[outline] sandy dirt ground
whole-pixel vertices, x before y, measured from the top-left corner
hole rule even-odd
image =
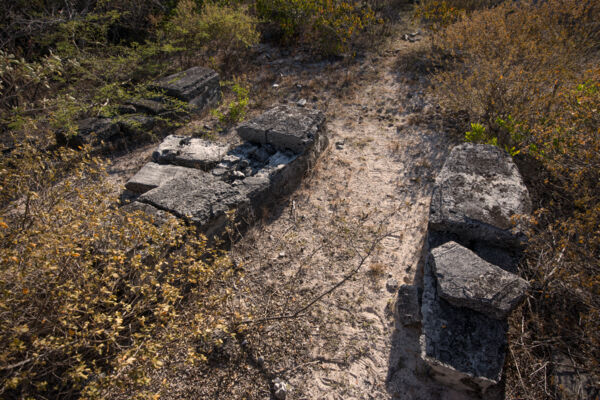
[[[276,398],[274,380],[285,382],[287,399],[470,399],[465,395],[435,384],[419,358],[419,331],[398,326],[394,320],[394,303],[398,285],[413,282],[418,271],[425,237],[432,183],[453,143],[435,121],[435,105],[425,98],[423,79],[416,73],[402,70],[404,54],[426,44],[392,39],[384,48],[350,65],[308,64],[291,60],[272,63],[272,70],[263,79],[266,85],[281,83],[256,104],[253,114],[277,102],[292,103],[306,95],[308,106],[326,110],[330,145],[299,189],[272,209],[264,210],[255,223],[231,248],[231,257],[244,271],[244,277],[237,283],[235,301],[228,306],[243,315],[251,315],[247,328],[236,344],[235,354],[214,365],[200,369],[172,368],[160,376],[177,383],[177,390],[163,390],[164,398]],[[122,184],[148,159],[154,144],[138,150],[127,157],[116,158],[111,171],[115,183]]]

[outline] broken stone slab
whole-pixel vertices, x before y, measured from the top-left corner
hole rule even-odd
[[[152,137],[152,131],[156,124],[156,119],[153,117],[140,114],[130,114],[119,118],[118,122],[122,132],[130,138],[133,139],[143,138],[148,139]]]
[[[155,100],[149,99],[134,99],[127,102],[126,101],[126,105],[133,106],[136,112],[144,113],[154,115],[158,115],[169,111],[169,107],[163,102]]]
[[[500,382],[505,358],[507,323],[466,308],[456,307],[439,297],[435,278],[429,259],[425,266],[423,283],[424,283],[421,312],[422,312],[421,358],[430,366],[432,375],[437,380],[446,385],[481,396]]]
[[[153,153],[152,157],[155,162],[162,164],[167,163],[192,168],[208,170],[218,164],[223,158],[229,150],[229,146],[223,145],[218,143],[197,138],[192,138],[184,136],[168,135]]]
[[[166,77],[154,83],[151,88],[155,90],[163,91],[170,96],[186,102],[193,106],[196,111],[201,111],[206,107],[217,103],[221,97],[221,93],[219,79],[219,75],[213,70],[198,66]]]
[[[125,188],[135,193],[141,194],[158,187],[170,180],[178,176],[188,174],[190,169],[184,167],[172,165],[161,165],[153,162],[149,162],[125,184]]]
[[[395,313],[396,320],[404,326],[419,326],[421,323],[421,306],[419,301],[420,297],[419,288],[415,285],[402,285],[398,290],[396,302]]]
[[[438,296],[456,307],[466,307],[496,319],[505,319],[522,301],[529,286],[527,282],[519,277],[485,261],[468,249],[454,242],[449,242],[431,250],[430,260],[432,271],[436,278]]]
[[[161,210],[151,205],[135,201],[134,201],[120,208],[123,210],[132,213],[138,211],[145,213],[150,219],[150,220],[154,225],[159,226],[165,224],[166,222],[174,220],[176,217],[168,212]]]
[[[521,248],[526,240],[523,226],[513,224],[512,217],[516,215],[522,215],[531,213],[531,203],[528,192],[514,162],[508,154],[495,146],[479,144],[465,143],[454,148],[451,152],[436,180],[431,202],[429,226],[430,230],[458,236],[458,242],[481,241],[508,248]]]
[[[282,105],[273,108],[258,117],[244,123],[237,127],[237,131],[241,138],[250,142],[264,145],[269,144],[273,146],[278,150],[291,150],[297,153],[301,153],[313,146],[318,137],[324,131],[325,117],[321,111],[293,106]]]
[[[248,210],[249,200],[245,192],[228,183],[223,181],[209,173],[199,170],[186,168],[188,171],[169,180],[158,187],[143,194],[137,200],[160,209],[166,211],[197,225],[201,231],[210,237],[221,232],[227,222],[227,212],[236,208],[241,215]]]
[[[109,142],[121,137],[122,133],[119,124],[114,120],[110,118],[88,118],[78,122],[78,129],[76,135],[67,135],[64,130],[58,130],[55,134],[57,144],[61,146],[67,146],[75,148],[89,144],[93,146],[97,146],[103,142]]]

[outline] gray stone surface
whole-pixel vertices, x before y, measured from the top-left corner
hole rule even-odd
[[[416,285],[401,285],[398,291],[395,310],[397,322],[398,321],[404,326],[418,326],[421,322],[421,313],[419,300],[420,296],[419,289]]]
[[[437,282],[437,290],[439,297],[458,307],[466,307],[496,319],[504,319],[521,303],[529,286],[527,282],[519,277],[485,261],[468,249],[454,242],[449,242],[431,250],[430,263]]]
[[[166,182],[180,175],[186,175],[189,173],[190,169],[179,166],[169,165],[162,165],[151,162],[149,162],[124,185],[127,189],[135,193],[142,194],[150,190],[160,186]]]
[[[455,147],[451,152],[436,180],[431,203],[429,228],[434,231],[457,235],[461,242],[473,240],[483,241],[504,247],[522,247],[525,241],[522,227],[513,225],[511,217],[516,214],[529,214],[531,210],[531,202],[527,190],[517,169],[510,156],[504,151],[494,146],[467,143]]]
[[[210,69],[201,67],[194,67],[187,70],[166,77],[154,83],[151,88],[158,90],[163,91],[168,95],[186,102],[195,107],[196,111],[200,111],[208,105],[214,104],[220,100],[221,94],[219,80],[219,75],[214,71]]]
[[[138,114],[131,114],[121,117],[119,120],[119,125],[123,133],[130,137],[149,139],[151,136],[151,130],[155,127],[156,123],[156,119],[154,117]]]
[[[207,170],[213,167],[221,161],[229,149],[229,147],[221,144],[197,138],[192,138],[184,136],[168,135],[153,153],[152,157],[155,162],[162,164],[168,163],[193,168]]]
[[[270,144],[278,150],[290,150],[297,153],[301,153],[313,146],[318,137],[324,130],[325,117],[321,111],[298,107],[281,105],[271,109],[258,117],[244,123],[237,128],[238,134],[244,139],[252,143],[265,144]]]
[[[166,164],[148,163],[126,184],[128,190],[141,194],[136,201],[195,223],[208,237],[222,233],[228,221],[227,212],[236,210],[235,221],[248,222],[259,209],[269,206],[277,199],[295,189],[308,169],[313,166],[321,152],[327,147],[328,140],[322,120],[317,132],[309,146],[305,147],[300,154],[288,149],[279,149],[269,144],[259,145],[247,143],[232,148],[201,140],[172,135],[166,138],[153,155],[154,160]]]
[[[138,201],[149,204],[159,209],[167,211],[179,217],[187,220],[195,224],[208,236],[220,233],[227,221],[226,212],[235,209],[242,214],[248,210],[249,200],[245,193],[228,183],[223,181],[209,173],[193,169],[189,169],[188,173],[184,175],[179,175],[156,188],[145,193],[139,197]]]
[[[134,107],[135,111],[154,115],[158,115],[166,112],[169,110],[168,106],[164,103],[160,101],[148,99],[135,99],[127,102],[126,104]]]
[[[466,308],[455,307],[438,296],[436,280],[432,270],[431,261],[427,261],[424,273],[424,284],[421,309],[422,313],[421,357],[430,366],[433,376],[439,381],[458,389],[472,392],[485,397],[485,392],[501,380],[505,355],[507,323]]]
[[[58,145],[76,148],[88,144],[93,146],[97,146],[102,142],[110,142],[121,137],[122,133],[119,124],[112,119],[108,118],[89,118],[78,122],[78,132],[74,135],[68,135],[62,130],[57,131],[55,134]]]
[[[135,201],[122,207],[123,211],[132,212],[141,211],[145,213],[150,219],[152,223],[158,226],[163,224],[170,220],[175,219],[175,216],[165,211],[156,208],[148,204],[143,203]]]

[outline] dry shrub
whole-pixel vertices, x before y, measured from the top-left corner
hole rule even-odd
[[[496,8],[473,13],[445,30],[439,39],[437,51],[452,59],[445,64],[449,70],[438,74],[434,80],[441,101],[450,109],[468,111],[471,120],[497,130],[496,120],[511,115],[516,121],[529,121],[537,118],[555,104],[557,90],[561,85],[576,81],[585,64],[590,62],[589,56],[595,41],[590,24],[596,23],[596,34],[598,29],[597,22],[600,6],[573,0],[554,0],[535,4],[524,2],[507,2]]]
[[[231,264],[225,256],[208,248],[205,239],[174,220],[160,227],[155,226],[149,217],[140,213],[129,214],[119,210],[111,187],[106,183],[103,164],[83,151],[61,150],[49,153],[39,150],[27,140],[21,140],[15,148],[0,159],[0,346],[0,395],[4,398],[76,398],[83,394],[87,398],[105,398],[119,388],[143,394],[143,388],[148,383],[147,372],[163,364],[159,353],[165,344],[180,340],[181,329],[176,328],[183,305],[195,311],[185,324],[200,338],[216,325],[219,313],[217,306],[225,300],[213,286],[232,273]],[[202,360],[203,356],[190,350],[190,359]]]
[[[259,17],[266,22],[275,26],[277,30],[277,35],[283,43],[302,43],[324,55],[336,55],[348,50],[351,41],[359,32],[363,32],[366,28],[381,22],[369,6],[355,1],[331,0],[256,0],[256,9]]]
[[[166,45],[174,51],[193,59],[187,61],[186,65],[190,65],[199,50],[205,51],[209,57],[223,56],[231,62],[240,62],[236,58],[241,58],[244,50],[258,43],[259,34],[256,29],[257,19],[250,15],[245,7],[237,6],[221,5],[217,3],[206,2],[202,7],[198,7],[195,0],[180,0],[174,11],[174,15],[169,21],[165,28],[166,40]]]
[[[467,135],[469,139],[497,144],[515,155],[538,207],[534,214],[528,252],[521,266],[522,273],[533,285],[526,306],[511,320],[511,348],[514,358],[508,373],[507,397],[535,399],[560,397],[559,388],[553,386],[552,357],[557,353],[564,353],[573,360],[581,373],[591,374],[593,382],[599,382],[600,334],[600,191],[598,184],[600,176],[600,72],[597,68],[600,31],[600,3],[591,1],[549,0],[534,2],[506,2],[494,8],[472,12],[448,27],[436,39],[437,63],[442,66],[432,77],[439,100],[451,114],[466,114],[474,129]]]

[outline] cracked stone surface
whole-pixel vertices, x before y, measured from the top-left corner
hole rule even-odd
[[[213,70],[198,66],[166,77],[154,83],[151,88],[164,92],[168,95],[186,102],[195,107],[197,111],[200,111],[208,105],[214,104],[220,99],[221,95],[219,80],[219,75]]]
[[[199,169],[207,170],[213,167],[222,160],[229,149],[229,146],[223,145],[218,143],[197,138],[192,138],[184,136],[168,135],[153,153],[152,157],[155,162],[162,164],[170,164]]]
[[[135,202],[149,205],[158,210],[170,213],[197,225],[203,233],[211,236],[222,232],[228,220],[227,213],[236,209],[236,220],[251,220],[255,211],[271,204],[274,200],[289,193],[297,187],[305,173],[315,162],[328,143],[325,127],[325,118],[320,111],[304,109],[294,115],[302,121],[289,122],[294,126],[305,125],[309,131],[312,139],[305,143],[300,153],[287,148],[279,148],[268,143],[260,144],[245,143],[233,148],[224,145],[193,138],[172,135],[167,137],[153,153],[154,162],[147,163],[126,185],[127,189],[140,195]]]
[[[500,382],[505,358],[507,323],[466,308],[456,307],[440,297],[431,261],[428,260],[425,267],[422,303],[423,328],[421,338],[421,358],[429,364],[436,379],[447,385],[480,395]]]
[[[198,225],[209,236],[215,233],[216,228],[226,222],[226,212],[234,208],[241,210],[247,208],[249,201],[244,192],[204,171],[189,169],[189,172],[169,180],[162,185],[145,193],[139,198],[140,202],[149,204],[159,209],[168,211],[175,215]]]
[[[239,126],[238,133],[242,138],[252,143],[265,144],[269,144],[279,150],[291,150],[295,152],[300,153],[311,147],[314,143],[317,137],[325,119],[324,115],[320,111],[308,109],[300,107],[281,105],[274,108],[266,112],[260,116]]]
[[[158,187],[170,180],[182,174],[187,174],[191,171],[187,168],[173,165],[162,165],[151,162],[148,163],[125,184],[125,188],[135,193],[141,194]]]
[[[454,148],[451,152],[436,180],[431,203],[429,228],[434,231],[455,235],[458,241],[464,243],[474,240],[482,241],[509,248],[523,247],[525,238],[522,227],[513,225],[512,216],[531,213],[531,203],[529,195],[515,164],[506,152],[494,146],[488,145],[465,143]]]
[[[497,319],[504,319],[522,302],[529,286],[527,282],[519,277],[485,261],[468,249],[454,242],[449,242],[432,250],[430,262],[437,281],[437,289],[439,297],[458,307],[466,307]]]

